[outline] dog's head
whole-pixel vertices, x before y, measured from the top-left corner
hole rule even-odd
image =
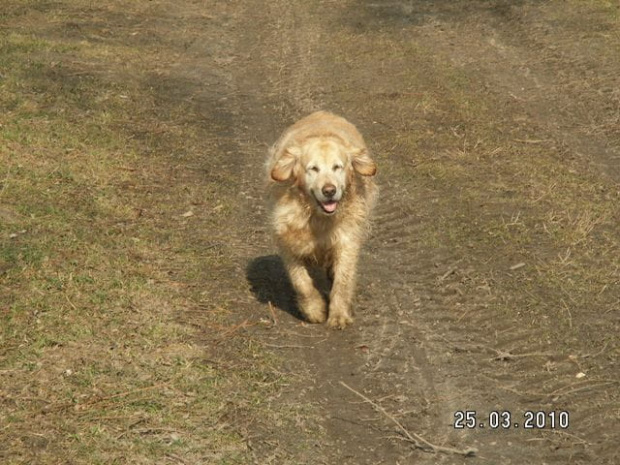
[[[309,139],[302,145],[291,145],[282,151],[271,171],[272,179],[279,182],[293,181],[307,196],[313,199],[319,212],[326,215],[333,215],[337,211],[339,203],[345,194],[352,175],[373,176],[376,172],[376,166],[374,162],[369,156],[365,148],[351,147],[347,146],[338,139],[317,137]]]

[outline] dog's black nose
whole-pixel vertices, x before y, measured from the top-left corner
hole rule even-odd
[[[327,185],[323,186],[322,191],[323,195],[328,198],[332,198],[336,193],[336,186],[335,186],[331,184],[325,184]]]

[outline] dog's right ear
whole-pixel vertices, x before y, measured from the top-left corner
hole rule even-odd
[[[295,146],[291,146],[283,150],[279,158],[276,162],[271,171],[271,177],[274,181],[281,182],[289,180],[293,174],[293,170],[298,159],[301,155],[301,150]]]

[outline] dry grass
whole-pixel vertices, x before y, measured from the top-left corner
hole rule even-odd
[[[549,334],[549,341],[563,347],[567,345],[564,333],[551,331],[557,324],[569,327],[571,344],[600,325],[615,324],[609,312],[618,305],[620,255],[617,225],[620,218],[620,194],[613,179],[602,177],[583,154],[572,151],[531,117],[524,117],[524,112],[510,95],[494,92],[481,85],[486,79],[483,71],[470,66],[454,66],[455,56],[429,55],[428,43],[402,36],[400,41],[383,34],[350,34],[342,43],[355,42],[360,54],[388,69],[400,71],[397,79],[385,79],[380,86],[393,85],[374,100],[365,103],[362,112],[378,120],[369,139],[375,141],[385,179],[409,179],[401,188],[413,199],[424,199],[411,208],[426,227],[418,229],[416,240],[424,250],[438,251],[444,248],[449,255],[458,257],[472,268],[461,288],[463,300],[485,288],[485,298],[498,312],[498,318],[524,325],[535,335],[541,327]],[[601,107],[600,115],[592,112],[593,117],[603,119],[614,113]],[[590,7],[590,14],[602,14],[609,5],[602,2],[599,10]],[[582,88],[577,88],[579,99],[588,93]],[[394,115],[390,120],[382,121],[380,115]],[[592,311],[603,316],[592,319]]]
[[[0,42],[0,349],[0,462],[5,463],[245,463],[248,450],[243,428],[262,416],[260,404],[279,387],[280,376],[264,353],[240,339],[234,345],[238,362],[224,363],[221,356],[209,356],[197,337],[199,328],[225,334],[231,327],[229,305],[205,300],[207,269],[218,266],[218,254],[209,252],[201,235],[188,236],[193,221],[218,222],[228,214],[224,204],[211,201],[225,188],[226,178],[197,183],[173,161],[181,152],[190,167],[194,157],[209,156],[217,147],[216,137],[191,124],[192,115],[180,100],[161,101],[160,94],[147,83],[155,67],[171,61],[174,50],[158,48],[139,38],[150,31],[132,20],[159,7],[156,2],[128,7],[121,3],[98,7],[88,1],[50,4],[15,0],[2,6]],[[188,322],[188,314],[201,315]]]

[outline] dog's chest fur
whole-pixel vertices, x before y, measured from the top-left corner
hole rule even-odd
[[[338,214],[331,217],[323,217],[316,213],[313,208],[288,199],[275,205],[273,220],[276,239],[284,249],[294,252],[296,256],[323,266],[329,266],[332,261],[333,250],[339,247],[343,232],[340,226],[341,219]]]

